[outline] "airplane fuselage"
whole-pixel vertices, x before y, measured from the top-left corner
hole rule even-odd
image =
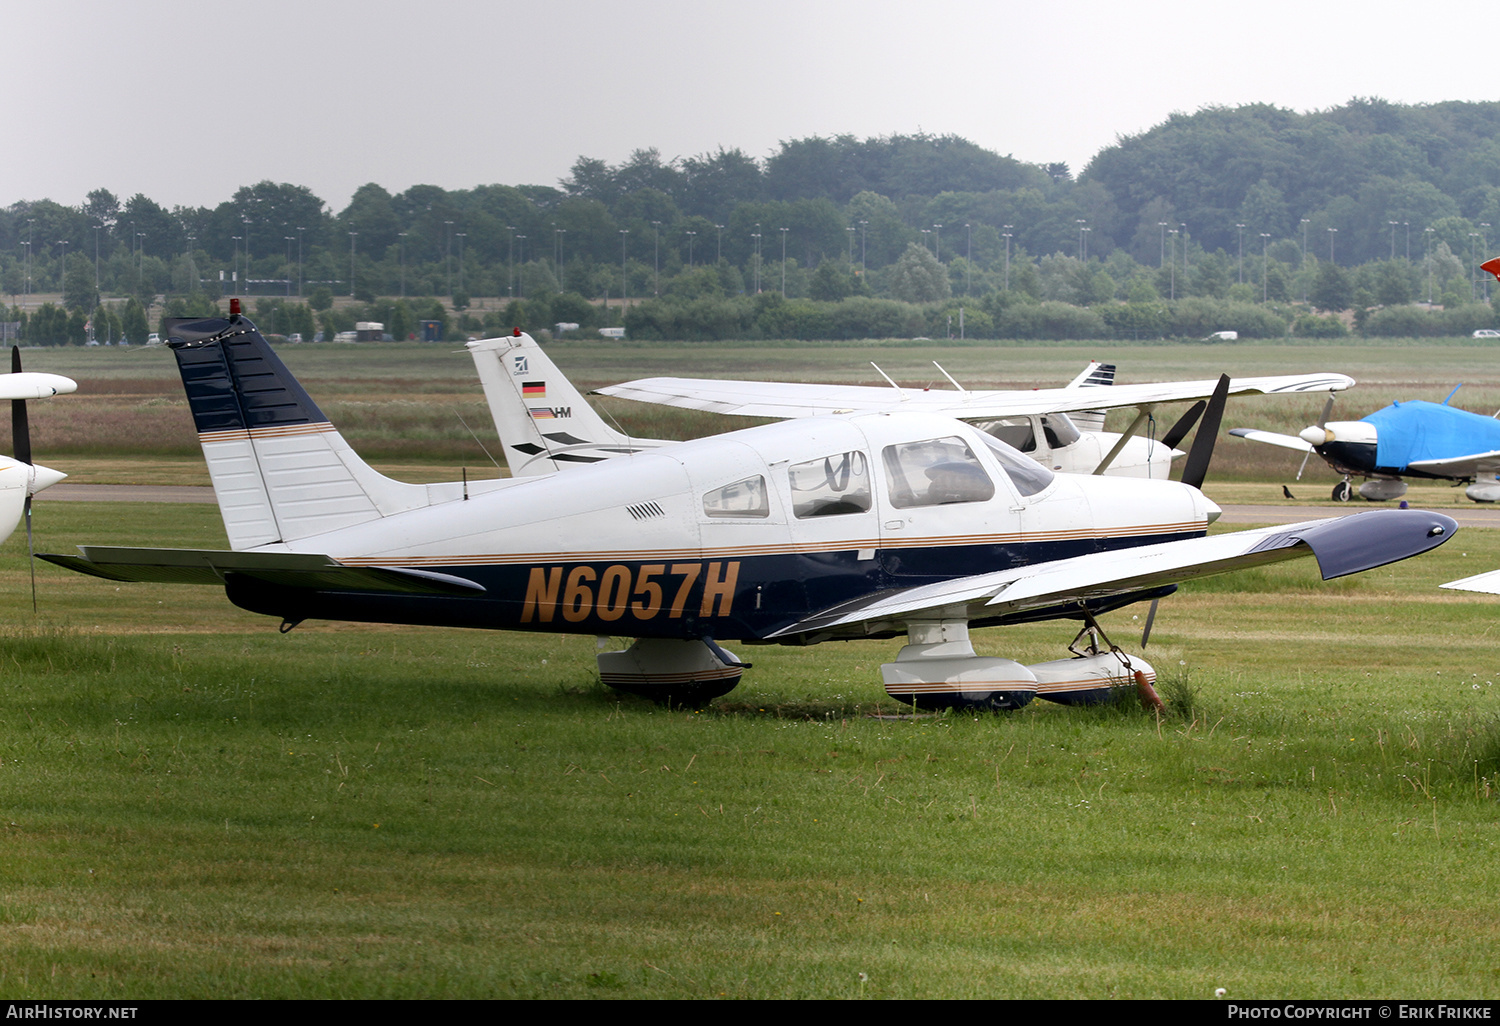
[[[246,608],[292,620],[312,618],[668,638],[761,639],[820,610],[894,589],[1113,549],[1200,536],[1218,509],[1196,489],[1168,482],[1056,475],[973,427],[934,414],[856,414],[783,422],[615,459],[565,474],[524,479],[490,492],[263,549],[326,553],[347,566],[400,566],[451,575],[483,586],[474,596],[381,595],[283,589],[262,581],[230,578],[229,598]]]

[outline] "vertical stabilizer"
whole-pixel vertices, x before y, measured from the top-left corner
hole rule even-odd
[[[1074,388],[1110,386],[1114,384],[1116,365],[1091,360],[1083,371],[1065,387]],[[1104,410],[1072,412],[1068,416],[1081,431],[1099,432],[1103,430],[1106,414]]]
[[[429,504],[429,488],[394,481],[374,471],[357,456],[276,355],[254,324],[239,315],[235,300],[230,318],[166,319],[163,331],[175,355],[232,549],[241,550],[293,541]]]
[[[668,444],[662,440],[631,438],[609,427],[530,335],[517,329],[513,335],[468,342],[467,347],[473,357],[512,477],[542,475]]]

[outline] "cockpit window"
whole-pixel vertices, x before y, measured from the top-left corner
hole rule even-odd
[[[1047,488],[1054,479],[1053,473],[1033,459],[1022,455],[1003,443],[984,434],[980,434],[986,445],[1022,496],[1032,496]]]
[[[1001,418],[982,424],[982,430],[1004,442],[1020,452],[1033,452],[1036,448],[1036,440],[1032,418],[1021,416]]]
[[[993,483],[967,444],[955,435],[941,438],[888,446],[883,450],[883,461],[889,481],[889,493],[893,507],[902,508],[985,501],[993,497],[995,490]]]
[[[769,503],[765,477],[757,475],[707,493],[703,499],[704,511],[707,516],[716,518],[733,517],[753,517],[764,518],[769,516]]]
[[[864,452],[850,451],[791,465],[788,469],[788,478],[792,493],[794,515],[800,519],[869,511],[872,503],[868,462]]]

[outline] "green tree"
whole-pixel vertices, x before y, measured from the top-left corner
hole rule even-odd
[[[938,301],[950,297],[951,289],[944,268],[927,248],[916,243],[911,243],[892,269],[887,280],[887,287],[892,297],[902,301],[917,303]]]
[[[1315,307],[1326,312],[1338,312],[1349,308],[1353,301],[1353,287],[1346,272],[1334,262],[1319,262],[1313,288],[1309,298]]]

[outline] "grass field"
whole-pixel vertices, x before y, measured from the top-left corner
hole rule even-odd
[[[1081,711],[1037,703],[1013,715],[894,716],[877,671],[900,641],[740,649],[755,665],[737,690],[706,709],[667,710],[612,694],[597,683],[594,639],[309,623],[285,636],[208,588],[123,586],[39,568],[39,616],[31,613],[22,535],[0,552],[0,831],[0,997],[305,997],[1170,997],[1299,998],[1500,996],[1500,661],[1494,641],[1497,601],[1437,590],[1437,583],[1500,566],[1500,531],[1466,530],[1431,555],[1326,585],[1310,565],[1292,564],[1191,585],[1163,603],[1149,651],[1172,707],[1157,720],[1132,705]],[[214,507],[39,502],[38,549],[67,552],[76,543],[224,545]],[[462,355],[450,391],[425,357],[400,374],[330,347],[288,354],[316,398],[341,393],[380,405],[475,393]],[[1035,662],[1061,656],[1069,626],[1044,624],[976,633],[979,651]],[[1365,376],[1440,391],[1457,356],[1423,352],[1419,370],[1401,371],[1393,348],[1380,348]],[[90,478],[188,478],[188,458],[119,469],[90,442],[75,449]],[[1141,377],[1208,376],[1212,357],[1252,351],[1194,349],[1169,373],[1140,349]],[[690,370],[643,349],[616,377]],[[1143,611],[1125,609],[1104,622],[1127,645]],[[1040,381],[1065,381],[1082,361],[1064,353]],[[1283,372],[1284,350],[1234,372]],[[957,347],[936,357],[956,373]],[[1349,369],[1331,357],[1306,369]]]

